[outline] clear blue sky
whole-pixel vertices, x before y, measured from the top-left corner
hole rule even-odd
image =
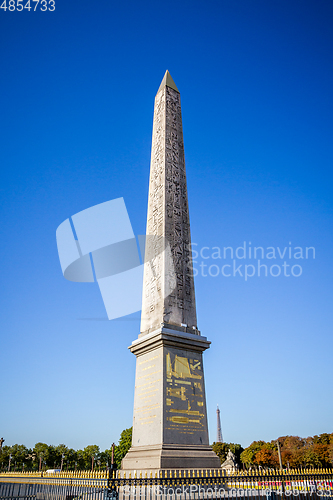
[[[332,365],[333,213],[332,173],[333,3],[328,0],[246,0],[145,2],[98,0],[56,0],[55,12],[0,12],[1,73],[0,86],[1,126],[0,140],[1,188],[1,343],[0,432],[7,444],[64,443],[76,449],[93,443],[107,449],[132,422],[135,358],[127,348],[139,333],[139,313],[109,323],[97,284],[70,283],[62,277],[54,234],[59,224],[71,215],[104,201],[124,197],[135,234],[145,233],[154,96],[167,68],[181,93],[192,237],[198,247],[238,247],[245,243],[265,247],[316,247],[315,259],[287,259],[289,265],[302,265],[302,275],[298,277],[212,277],[196,276],[198,327],[213,343],[204,356],[210,440],[216,439],[216,404],[220,405],[224,440],[248,446],[255,439],[269,440],[288,433],[304,436],[333,431]],[[225,265],[230,261],[209,258],[197,263]],[[278,258],[272,263],[280,265],[285,259]]]

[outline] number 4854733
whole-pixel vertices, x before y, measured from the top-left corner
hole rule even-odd
[[[54,11],[55,9],[55,0],[29,0],[25,2],[25,4],[23,0],[4,0],[0,6],[0,9],[12,11],[23,11],[23,9],[31,10],[35,11],[38,9],[42,11],[47,11],[45,10]]]

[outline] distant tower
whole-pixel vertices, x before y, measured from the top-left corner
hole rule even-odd
[[[222,431],[221,428],[220,411],[218,405],[217,407],[217,412],[216,410],[217,416],[217,442],[223,443]]]

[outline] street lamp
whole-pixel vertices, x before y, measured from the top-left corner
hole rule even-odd
[[[278,440],[276,441],[277,443],[278,454],[279,462],[280,470],[283,470],[282,459],[281,455],[280,444]]]
[[[42,462],[43,454],[41,451],[39,458],[39,472],[41,471],[42,467]]]
[[[61,466],[60,469],[62,473],[63,466],[64,454],[62,454],[61,462]]]
[[[111,462],[111,469],[113,470],[117,469],[116,468],[114,461],[115,444],[116,443],[113,443],[112,446]]]
[[[8,472],[10,472],[11,463],[12,457],[11,453],[9,456],[9,459]]]

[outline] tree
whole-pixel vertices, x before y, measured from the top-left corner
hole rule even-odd
[[[28,454],[28,449],[23,445],[14,444],[10,449],[10,452],[12,456],[12,463],[15,469],[16,468],[21,469],[25,463],[27,454]]]
[[[58,446],[54,447],[54,460],[53,467],[57,468],[61,468],[61,464],[62,466],[62,470],[64,470],[67,462],[68,456],[68,447],[64,444],[59,444]]]
[[[332,467],[333,465],[333,439],[331,443],[328,447],[328,450],[330,463],[330,467]]]
[[[96,466],[95,465],[95,461],[99,460],[100,458],[100,451],[99,446],[95,445],[90,445],[86,447],[85,447],[83,451],[83,456],[85,469],[91,469]]]
[[[85,468],[85,463],[84,454],[83,450],[77,450],[76,454],[77,456],[77,466],[79,470],[84,470]]]
[[[254,463],[264,467],[278,467],[278,459],[277,454],[274,448],[271,444],[267,443],[266,442],[256,454],[254,459]]]
[[[40,466],[42,470],[43,468],[44,462],[48,463],[50,459],[50,448],[47,444],[39,442],[40,443],[36,443],[33,449],[33,454],[34,454],[36,458],[34,461],[34,468],[38,470]]]
[[[325,444],[317,443],[319,444],[314,444],[312,448],[313,453],[316,455],[317,459],[317,463],[320,463],[319,467],[328,467],[330,466],[329,445],[330,444]]]
[[[248,467],[255,464],[255,459],[256,455],[263,446],[265,444],[267,444],[263,441],[255,441],[241,453],[240,458],[241,462],[245,464]]]
[[[226,459],[229,449],[235,454],[237,462],[240,463],[240,458],[241,454],[244,450],[240,444],[228,443],[216,443],[214,442],[212,446],[213,451],[219,456],[221,463],[222,464]]]
[[[75,465],[75,464],[77,461],[77,453],[74,449],[70,448],[68,450],[67,459],[68,465],[70,469],[74,469]]]
[[[220,459],[221,465],[226,459],[226,458],[228,451],[228,444],[219,442],[218,443],[214,442],[212,446],[212,448],[213,450]]]
[[[62,443],[56,446],[40,442],[35,444],[34,449],[28,449],[23,445],[3,446],[0,455],[0,470],[7,471],[11,454],[11,470],[38,470],[41,462],[41,468],[60,468],[62,458],[63,456],[63,470],[74,470],[75,466],[79,470],[92,470],[92,462],[95,468],[101,469],[111,465],[112,448],[108,449],[102,453],[97,445],[90,445],[81,450],[76,451]],[[299,467],[333,467],[333,433],[324,433],[312,437],[302,438],[298,436],[285,436],[277,438],[280,443],[283,467]],[[221,463],[225,461],[229,449],[235,454],[237,462],[241,461],[245,466],[279,467],[276,440],[270,442],[255,441],[244,450],[240,444],[230,443],[213,443],[213,449],[220,459]],[[131,446],[132,440],[132,427],[123,430],[120,436],[119,443],[115,448],[114,459],[116,468],[121,468],[121,462]]]
[[[315,444],[322,444],[326,445],[330,444],[331,436],[333,435],[326,433],[324,433],[318,436],[316,434],[313,438],[314,445]]]
[[[132,427],[127,429],[123,430],[120,437],[118,446],[115,446],[114,457],[114,461],[117,468],[118,469],[120,469],[122,460],[125,456],[130,448],[132,444]],[[112,449],[110,448],[111,449],[105,451],[108,453],[109,457],[111,457]],[[110,462],[111,464],[111,460],[110,458]]]
[[[53,456],[52,461],[49,465],[55,468],[61,468],[61,462],[63,465],[63,470],[67,469],[67,465],[69,469],[74,469],[75,465],[75,462],[77,462],[77,452],[73,449],[68,447],[64,444],[60,444],[55,447],[49,447],[53,449]]]
[[[0,455],[0,467],[1,469],[5,469],[8,467],[9,461],[9,457],[11,453],[11,447],[6,445],[2,447],[2,451]]]
[[[297,436],[284,436],[277,439],[280,441],[282,461],[284,467],[290,466],[291,467],[301,467],[306,465],[305,460],[305,453],[307,449],[311,446],[313,442],[313,438],[308,438],[304,439]]]
[[[27,454],[25,458],[26,468],[26,470],[34,470],[35,468],[36,455],[33,451],[32,449],[29,449]]]
[[[100,453],[100,467],[105,468],[108,466],[110,467],[111,463],[111,455],[110,450],[105,450],[105,451]]]

